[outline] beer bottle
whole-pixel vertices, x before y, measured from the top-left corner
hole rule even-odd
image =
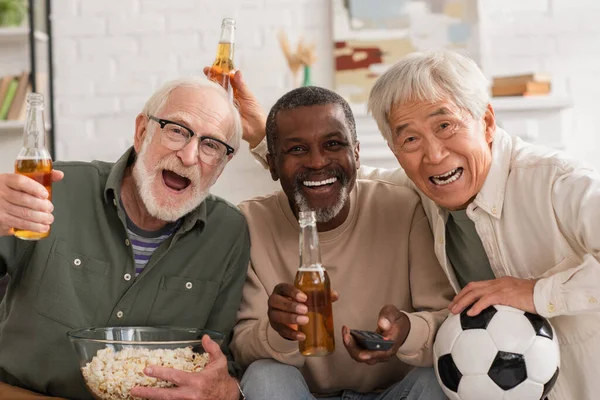
[[[44,185],[49,194],[49,200],[51,200],[52,192],[52,181],[51,177],[52,171],[52,161],[49,153],[45,145],[45,126],[43,112],[43,95],[36,93],[29,93],[27,97],[26,117],[23,138],[23,146],[15,162],[15,173],[24,175]],[[24,240],[37,240],[42,239],[48,236],[50,232],[39,233],[14,228],[14,232],[15,236]]]
[[[234,54],[235,24],[235,20],[230,18],[224,18],[222,21],[221,30],[221,34],[217,50],[215,61],[209,69],[207,76],[209,79],[221,85],[228,93],[231,100],[233,100],[234,94],[230,82],[234,74],[234,62],[233,64]]]
[[[306,305],[308,309],[309,324],[298,326],[298,330],[306,335],[306,340],[299,342],[299,350],[303,356],[322,356],[333,352],[335,348],[330,279],[321,262],[315,211],[299,212],[300,238],[300,266],[296,275],[294,285],[307,295]]]

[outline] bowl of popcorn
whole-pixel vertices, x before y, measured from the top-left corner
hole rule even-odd
[[[71,331],[67,334],[77,353],[81,372],[86,386],[96,400],[138,400],[129,393],[134,386],[166,388],[176,386],[169,382],[146,376],[143,371],[148,366],[160,366],[169,367],[189,372],[199,372],[208,364],[209,357],[202,347],[201,337],[207,335],[220,345],[223,340],[223,334],[214,331],[191,328],[175,327],[97,327]]]

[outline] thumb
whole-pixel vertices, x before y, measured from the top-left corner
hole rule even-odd
[[[211,67],[204,67],[203,69],[203,73],[207,76],[209,72],[210,68]]]
[[[381,310],[379,314],[378,321],[378,327],[384,335],[392,328],[396,320],[399,318],[400,314],[399,310],[393,305],[385,305]]]
[[[64,178],[64,174],[62,171],[56,170],[52,170],[52,181],[55,182],[62,180]]]
[[[331,301],[334,302],[338,300],[339,298],[339,293],[337,291],[333,290],[331,290]]]
[[[213,363],[217,361],[222,358],[226,358],[221,350],[220,346],[207,335],[202,336],[202,344],[204,349],[209,355],[210,359],[209,363]]]
[[[238,96],[246,97],[248,94],[248,89],[242,74],[241,70],[237,70],[233,78],[233,85],[237,92]]]

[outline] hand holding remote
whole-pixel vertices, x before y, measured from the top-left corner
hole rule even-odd
[[[392,357],[396,357],[396,353],[398,349],[404,342],[410,330],[410,322],[407,316],[392,305],[386,305],[381,309],[378,319],[378,326],[375,333],[382,334],[380,338],[368,335],[372,344],[367,345],[365,340],[362,340],[366,347],[379,345],[382,346],[387,343],[386,339],[394,343],[387,350],[381,349],[372,350],[366,349],[360,346],[357,339],[351,334],[351,330],[346,326],[342,326],[342,332],[344,344],[349,354],[354,360],[371,365],[389,361]],[[360,336],[357,331],[355,335]]]

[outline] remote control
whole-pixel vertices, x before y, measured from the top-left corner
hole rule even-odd
[[[393,347],[394,342],[390,339],[386,339],[381,335],[377,333],[369,331],[351,329],[350,333],[361,347],[368,350],[382,351],[386,351]]]

